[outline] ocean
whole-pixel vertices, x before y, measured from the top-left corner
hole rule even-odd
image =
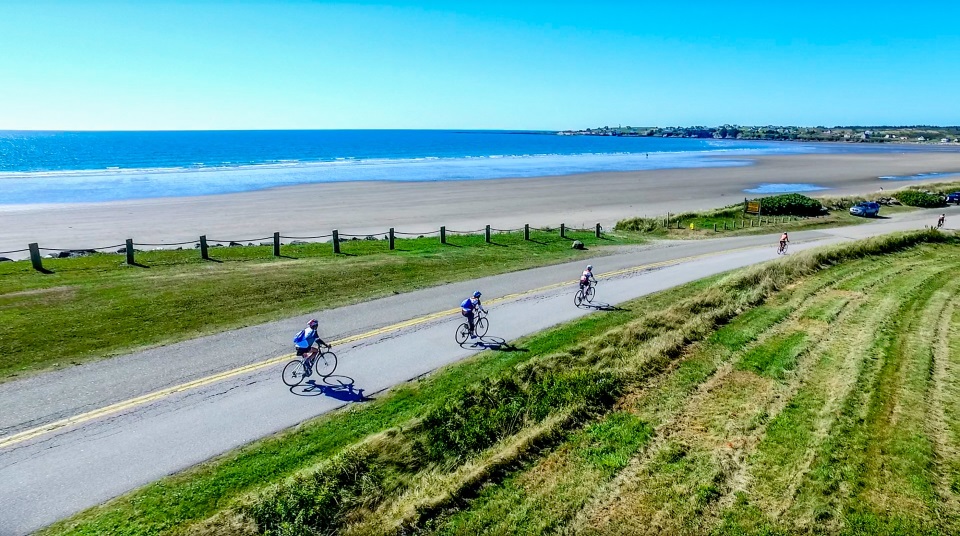
[[[51,132],[0,131],[0,205],[113,201],[117,200],[222,194],[309,183],[356,181],[450,181],[549,176],[590,172],[750,165],[752,155],[793,154],[843,150],[885,150],[877,147],[830,147],[816,144],[700,139],[562,136],[551,133],[490,131],[317,130],[311,131]]]

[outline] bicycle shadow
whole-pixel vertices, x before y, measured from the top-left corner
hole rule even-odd
[[[515,346],[500,337],[492,336],[483,336],[475,339],[470,339],[459,346],[464,348],[475,349],[479,351],[486,350],[517,352],[529,352],[528,349]]]
[[[604,302],[595,301],[593,302],[583,302],[576,307],[586,309],[591,309],[599,311],[627,311],[630,309],[623,308]]]
[[[310,379],[305,382],[290,388],[290,391],[297,396],[324,396],[345,402],[363,402],[373,400],[373,398],[364,395],[364,389],[356,389],[354,379],[347,376],[339,375],[332,375],[324,378],[314,379]]]

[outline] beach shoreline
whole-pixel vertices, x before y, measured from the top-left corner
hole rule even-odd
[[[279,233],[290,236],[328,235],[333,228],[350,234],[383,234],[390,226],[403,233],[433,233],[442,225],[453,230],[473,230],[489,224],[496,228],[516,228],[525,225],[590,227],[598,223],[609,229],[622,218],[711,209],[739,202],[751,195],[743,191],[765,183],[812,184],[828,188],[808,195],[855,195],[939,180],[905,181],[884,180],[877,177],[935,172],[960,172],[960,152],[906,152],[902,153],[861,153],[752,156],[750,166],[686,168],[590,173],[544,177],[425,182],[368,181],[302,184],[247,192],[191,197],[157,198],[76,204],[0,206],[0,251],[20,250],[33,241],[48,249],[89,249],[119,244],[129,237],[140,243],[168,243],[195,240],[202,234],[213,240],[245,241]],[[713,156],[743,160],[743,156]]]

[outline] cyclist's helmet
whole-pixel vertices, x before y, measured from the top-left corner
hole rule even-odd
[[[308,325],[309,327],[314,329],[318,327],[318,321],[315,319],[311,319],[308,323]]]
[[[592,271],[593,266],[591,265],[587,265],[586,269],[589,271]]]
[[[478,298],[481,296],[481,292],[480,291],[476,291],[473,293],[473,297]]]

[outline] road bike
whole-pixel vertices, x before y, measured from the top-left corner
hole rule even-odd
[[[787,253],[789,242],[781,242],[778,246],[777,250],[777,254],[780,255],[786,255]]]
[[[284,368],[282,373],[282,377],[285,384],[291,387],[295,387],[301,383],[315,371],[320,378],[325,378],[331,375],[335,371],[338,362],[337,357],[333,352],[328,349],[319,349],[314,358],[310,359],[306,357],[299,357],[287,363]]]
[[[577,307],[580,307],[583,302],[592,303],[595,293],[595,287],[596,283],[594,282],[588,286],[579,288],[576,293],[574,298],[574,302]]]
[[[474,324],[475,329],[474,334],[478,337],[482,337],[486,335],[489,328],[489,321],[487,317],[487,313],[483,310],[478,309],[475,313]],[[458,326],[455,336],[457,343],[462,346],[467,340],[471,334],[469,326],[469,321],[465,321]]]

